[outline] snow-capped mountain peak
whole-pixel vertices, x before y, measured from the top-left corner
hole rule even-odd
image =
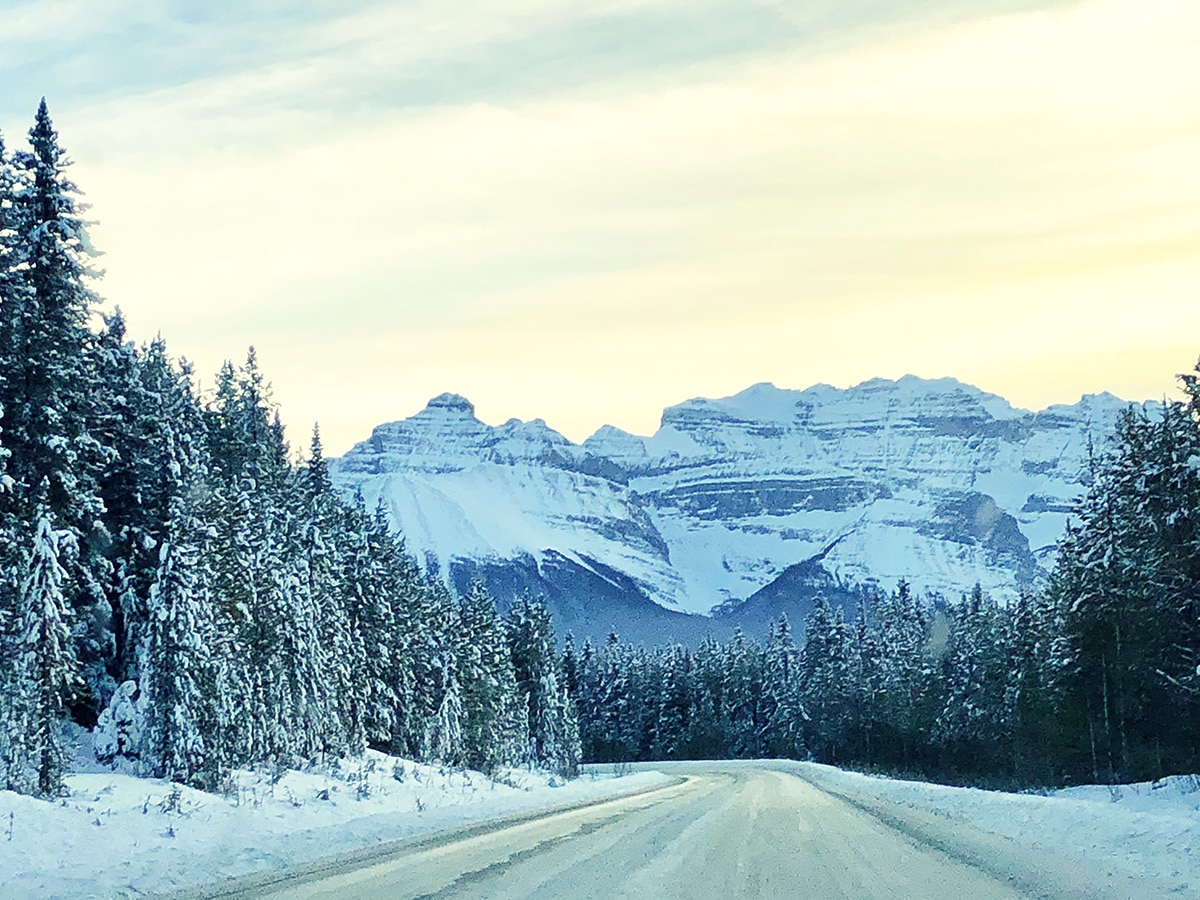
[[[339,472],[375,475],[408,471],[441,472],[461,471],[487,461],[511,464],[517,461],[536,462],[558,453],[570,454],[578,450],[572,443],[539,418],[528,422],[513,418],[499,426],[490,426],[476,418],[473,403],[458,394],[444,393],[432,398],[423,409],[408,419],[376,426],[370,438],[356,445],[338,463]]]
[[[413,549],[435,553],[450,570],[495,573],[523,565],[522,585],[570,576],[593,578],[592,586],[694,613],[754,595],[799,563],[816,559],[830,577],[891,587],[902,576],[918,588],[953,595],[978,583],[1006,597],[1043,576],[1073,501],[1084,489],[1089,443],[1102,448],[1127,402],[1104,393],[1034,413],[952,378],[931,380],[908,376],[897,380],[873,379],[843,390],[820,384],[797,392],[761,383],[726,398],[689,400],[665,410],[657,433],[643,438],[606,425],[578,446],[539,419],[490,426],[477,420],[469,400],[443,393],[411,418],[381,426],[333,466],[339,484],[383,499]]]
[[[456,393],[446,392],[431,399],[426,406],[417,416],[433,416],[441,414],[464,417],[474,419],[474,405],[466,398]]]

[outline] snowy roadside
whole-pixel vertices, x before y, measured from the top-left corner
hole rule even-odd
[[[478,773],[417,764],[370,751],[361,759],[343,762],[336,772],[238,772],[228,797],[212,795],[158,781],[108,771],[68,775],[69,796],[53,803],[0,791],[0,897],[77,898],[131,897],[177,890],[302,864],[321,858],[523,813],[621,796],[671,781],[660,773],[588,774],[568,782],[540,772],[510,770],[497,782]]]
[[[1177,776],[1150,783],[1115,786],[1083,786],[1044,794],[1018,794],[946,786],[869,776],[811,763],[793,763],[799,773],[818,786],[869,808],[873,799],[942,822],[941,833],[994,835],[1006,840],[1011,848],[1021,847],[1043,852],[1046,859],[1082,860],[1099,869],[1111,886],[1147,879],[1178,895],[1200,895],[1200,777]]]

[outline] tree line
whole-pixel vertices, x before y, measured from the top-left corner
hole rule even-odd
[[[67,752],[62,726],[66,718],[95,729],[96,752],[107,760],[127,756],[149,774],[214,790],[231,768],[264,763],[287,765],[359,753],[369,745],[412,758],[482,769],[533,762],[573,775],[580,759],[576,716],[560,678],[555,640],[546,611],[535,601],[516,601],[503,619],[482,588],[458,598],[417,566],[381,510],[341,498],[333,488],[316,429],[306,460],[295,463],[252,348],[244,366],[224,365],[209,396],[200,397],[190,365],[170,357],[161,339],[140,347],[129,340],[119,311],[95,328],[90,246],[78,190],[65,174],[68,164],[43,99],[25,149],[9,152],[0,139],[0,787],[46,796],[60,794]]]
[[[725,645],[708,640],[693,651],[679,646],[649,650],[621,643],[614,633],[602,647],[566,648],[563,668],[579,714],[584,759],[591,761],[715,758],[788,757],[938,778],[1010,786],[1142,780],[1200,769],[1200,373],[1181,376],[1185,400],[1165,403],[1160,415],[1128,410],[1119,421],[1111,451],[1091,457],[1088,488],[1062,541],[1047,588],[1001,606],[977,587],[955,603],[918,599],[903,582],[894,593],[869,595],[849,614],[819,596],[798,641],[785,617],[773,626],[763,645],[739,633]]]
[[[481,586],[458,598],[416,564],[380,510],[341,497],[333,487],[317,430],[303,462],[295,461],[252,349],[243,366],[224,365],[210,393],[201,397],[189,364],[171,357],[162,341],[132,344],[118,312],[96,327],[84,210],[43,100],[25,149],[9,152],[0,139],[0,786],[50,797],[62,791],[65,719],[95,730],[95,750],[104,759],[130,758],[148,774],[214,789],[234,767],[337,758],[375,747],[408,757],[483,770],[532,761],[572,775],[580,762],[776,756],[1015,785],[1151,778],[1200,766],[1200,374],[1183,375],[1184,396],[1153,417],[1131,410],[1121,419],[1112,451],[1092,458],[1090,486],[1065,536],[1046,590],[1001,606],[978,589],[949,604],[916,597],[903,583],[891,594],[871,594],[849,613],[819,598],[798,639],[785,618],[761,643],[743,635],[691,649],[631,647],[613,635],[603,646],[558,649],[548,613],[536,599],[515,599],[504,617]]]

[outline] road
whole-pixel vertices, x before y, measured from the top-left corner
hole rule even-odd
[[[280,884],[262,886],[241,896],[284,898],[514,897],[579,898],[738,898],[743,897],[832,898],[1002,898],[1063,895],[1057,889],[1030,890],[1029,883],[964,861],[943,841],[926,842],[905,832],[886,816],[873,815],[793,774],[775,767],[700,764],[675,768],[683,782],[649,793],[557,814],[440,845],[418,847],[367,867],[305,876]]]

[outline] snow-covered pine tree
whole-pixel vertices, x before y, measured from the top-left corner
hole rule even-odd
[[[160,562],[148,598],[149,621],[143,687],[147,700],[146,752],[153,775],[211,790],[217,785],[219,756],[216,751],[212,692],[216,685],[210,652],[213,624],[202,556],[205,530],[189,507],[189,498],[180,495],[173,500],[167,538],[160,543]]]
[[[0,502],[0,785],[8,787],[16,782],[21,763],[19,738],[26,732],[17,702],[16,629],[17,598],[19,594],[20,546],[19,523],[10,500],[4,497]],[[4,443],[3,425],[7,422],[2,403],[12,397],[5,381],[12,374],[16,341],[14,330],[21,320],[18,312],[26,287],[17,266],[20,260],[15,217],[17,174],[0,134],[0,494],[11,494],[14,483],[7,471],[10,452]]]
[[[564,688],[573,701],[577,698],[579,684],[580,670],[580,662],[575,643],[573,632],[569,631],[564,636],[562,653],[560,657],[560,663],[559,667],[562,674]]]
[[[665,657],[661,664],[660,693],[658,704],[659,712],[653,734],[653,756],[657,759],[687,758],[687,736],[692,713],[693,695],[690,654],[683,646],[676,645],[664,651]]]
[[[385,750],[391,742],[398,713],[399,698],[393,677],[394,655],[398,651],[399,637],[395,632],[390,566],[392,540],[386,529],[379,531],[367,510],[361,493],[356,493],[351,507],[346,513],[346,525],[340,557],[342,589],[351,627],[361,645],[361,653],[352,677],[361,695],[362,708],[359,715],[363,742]]]
[[[740,758],[756,758],[763,755],[761,729],[762,725],[760,705],[763,689],[763,662],[761,648],[738,629],[725,646],[725,701],[730,730],[732,756]]]
[[[344,580],[343,553],[349,553],[346,512],[331,484],[318,429],[314,427],[308,461],[293,492],[300,502],[294,514],[299,531],[296,563],[299,582],[290,593],[297,606],[293,617],[296,623],[310,623],[311,634],[296,631],[296,680],[292,689],[299,703],[297,721],[308,722],[299,729],[314,742],[308,751],[339,756],[365,750],[363,715],[365,703],[365,668],[363,642],[357,629],[352,624],[347,605],[351,596]]]
[[[19,790],[25,780],[24,741],[27,731],[26,710],[21,693],[21,663],[19,604],[21,593],[20,577],[23,569],[18,549],[20,538],[19,524],[10,513],[0,514],[0,789]],[[3,463],[5,458],[0,453],[0,486],[4,485]]]
[[[1061,613],[1075,655],[1064,712],[1078,714],[1083,721],[1072,762],[1077,773],[1090,757],[1091,778],[1141,779],[1192,768],[1200,761],[1200,710],[1195,693],[1188,690],[1200,653],[1200,543],[1196,540],[1200,489],[1200,426],[1196,413],[1194,375],[1183,378],[1188,403],[1169,402],[1155,419],[1131,408],[1120,420],[1112,452],[1092,461],[1093,484],[1077,510],[1078,522],[1065,536],[1051,584],[1051,597]]]
[[[559,680],[554,636],[548,611],[541,602],[526,597],[515,599],[506,620],[506,635],[519,697],[524,699],[528,715],[530,740],[536,761],[569,777],[576,772],[578,765],[578,723],[573,725],[574,743],[567,731],[567,718],[575,716],[575,710]]]
[[[8,268],[0,354],[0,408],[14,489],[0,498],[0,507],[31,525],[44,505],[59,528],[73,532],[76,550],[62,559],[66,575],[62,590],[74,612],[77,630],[76,649],[91,686],[111,658],[110,612],[92,568],[106,539],[100,519],[102,507],[96,495],[95,477],[107,452],[89,433],[87,425],[92,387],[83,356],[92,336],[86,324],[95,295],[86,283],[91,250],[76,186],[64,175],[68,164],[43,99],[29,134],[31,150],[17,153],[14,160],[18,176],[7,201],[8,259],[16,261],[16,282]],[[88,699],[94,709],[99,698]]]
[[[364,700],[367,739],[376,746],[414,759],[424,755],[427,725],[438,714],[442,698],[441,650],[455,638],[449,629],[457,617],[457,603],[444,586],[422,574],[414,559],[406,553],[401,536],[391,533],[386,510],[378,505],[373,515],[363,519],[362,502],[356,502],[354,549],[345,555],[346,581],[352,617],[357,609],[369,678],[373,684]]]
[[[538,683],[537,697],[541,707],[539,715],[537,730],[531,731],[537,761],[543,766],[569,779],[578,776],[581,759],[581,751],[577,715],[573,704],[560,682],[556,665],[552,662],[542,668]]]
[[[105,318],[105,326],[89,346],[86,360],[94,387],[89,416],[89,432],[110,451],[98,478],[98,490],[105,509],[104,524],[108,537],[102,585],[110,606],[114,646],[107,685],[138,679],[143,667],[138,659],[148,621],[146,602],[159,562],[159,549],[170,515],[170,502],[179,492],[178,461],[172,458],[171,438],[203,448],[203,426],[187,369],[176,369],[160,339],[139,351],[126,337],[124,318],[119,310]]]
[[[934,723],[933,738],[950,750],[952,768],[958,771],[991,774],[1006,772],[1011,758],[1011,742],[1016,716],[1013,704],[1015,675],[1011,650],[1012,632],[1007,613],[985,594],[977,583],[970,596],[964,598],[954,609],[948,648],[943,659],[944,707]]]
[[[157,563],[157,543],[168,514],[165,502],[158,504],[141,477],[145,462],[160,462],[151,443],[152,430],[163,421],[162,410],[154,409],[156,397],[148,396],[141,379],[142,359],[135,346],[126,339],[124,319],[119,310],[105,318],[105,326],[88,347],[85,361],[94,387],[89,413],[89,429],[94,438],[111,450],[98,477],[98,491],[104,506],[104,527],[110,537],[98,575],[109,604],[114,645],[104,678],[97,680],[98,699],[106,703],[119,683],[139,678],[140,669],[135,658],[139,641],[136,635],[144,632],[146,599]]]
[[[295,654],[306,625],[293,621],[297,605],[295,593],[307,580],[294,566],[297,553],[295,518],[287,509],[287,494],[292,479],[282,432],[252,347],[245,365],[238,371],[227,363],[218,375],[215,395],[205,412],[211,490],[206,500],[205,518],[213,528],[210,552],[218,636],[213,648],[224,689],[220,695],[219,719],[227,764],[286,763],[296,758],[300,736],[295,723]]]
[[[111,452],[89,432],[93,403],[98,391],[85,357],[94,336],[87,325],[96,296],[87,282],[95,273],[88,261],[97,254],[91,246],[77,186],[65,175],[70,165],[43,99],[29,133],[30,150],[16,156],[25,177],[18,193],[18,229],[24,245],[22,273],[27,290],[19,332],[24,353],[18,364],[20,380],[13,391],[20,402],[5,411],[12,415],[13,461],[20,464],[12,473],[18,485],[13,495],[25,521],[32,521],[37,506],[46,505],[57,526],[74,534],[74,550],[62,559],[66,573],[64,592],[76,619],[76,650],[85,684],[76,704],[97,711],[110,684],[107,671],[113,657],[112,613],[101,587],[107,567],[101,554],[108,541],[96,479]]]
[[[585,646],[584,675],[580,689],[582,717],[581,738],[586,744],[587,759],[599,762],[623,762],[635,759],[636,748],[629,743],[628,720],[636,701],[632,696],[630,683],[631,653],[628,647],[619,641],[618,635],[610,633],[600,651],[589,654]]]
[[[403,664],[408,668],[411,696],[406,718],[409,731],[408,744],[416,748],[418,758],[426,758],[429,752],[429,724],[438,717],[444,695],[444,667],[447,661],[446,649],[455,647],[459,616],[458,601],[434,572],[428,571],[422,574],[416,589],[405,588],[406,599],[397,604],[399,627],[408,632],[409,639],[405,642]]]
[[[448,650],[443,658],[441,666],[443,675],[442,696],[436,717],[431,724],[430,735],[427,741],[429,759],[443,764],[456,767],[464,764],[463,724],[464,714],[461,689],[458,681],[453,651]]]
[[[922,730],[929,716],[927,709],[931,692],[932,666],[926,651],[930,633],[931,619],[906,582],[901,579],[895,592],[878,598],[874,607],[873,651],[874,655],[871,711],[874,722],[872,741],[875,757],[887,765],[912,766],[917,747],[927,743],[929,735]]]
[[[560,775],[567,778],[575,778],[580,776],[583,759],[578,716],[574,701],[564,692],[563,697],[564,709],[562,747],[558,769]]]
[[[625,750],[626,758],[633,760],[647,758],[652,745],[654,731],[661,713],[661,672],[653,653],[643,646],[627,647],[620,658],[624,673],[624,682],[627,693],[627,701],[624,714],[614,723],[616,740]]]
[[[589,638],[585,639],[579,654],[573,699],[575,703],[579,719],[581,742],[584,758],[594,762],[603,761],[596,752],[595,737],[598,731],[598,722],[601,712],[599,698],[600,666],[599,654]]]
[[[853,639],[840,609],[833,610],[824,595],[818,595],[806,624],[805,643],[799,658],[801,701],[808,715],[805,732],[806,744],[818,760],[835,764],[846,755],[855,732],[854,686]]]
[[[26,245],[20,219],[19,192],[21,178],[0,134],[0,427],[0,432],[13,430],[15,415],[4,408],[20,400],[18,393],[25,348],[25,333],[32,291],[26,280],[22,269],[26,253]],[[5,464],[4,498],[0,508],[10,520],[15,519],[16,509],[12,489],[15,485],[7,471],[7,461],[12,451],[6,446],[0,452],[0,458]],[[6,554],[0,560],[9,570],[15,565],[14,543],[6,541],[0,548],[0,553]],[[12,437],[5,437],[6,444]]]
[[[64,750],[60,730],[67,703],[77,683],[77,664],[72,651],[68,609],[63,592],[65,573],[59,559],[63,545],[73,539],[69,532],[55,530],[50,511],[43,508],[37,514],[33,543],[27,562],[16,614],[16,702],[20,708],[18,718],[27,730],[19,754],[22,764],[15,768],[31,767],[36,776],[32,783],[9,784],[16,789],[30,789],[44,797],[57,796],[63,789]]]
[[[497,731],[498,743],[497,757],[499,765],[514,767],[532,764],[535,760],[530,734],[527,706],[517,687],[515,676],[510,662],[506,660],[506,664],[501,667],[499,690],[502,702]]]
[[[20,387],[15,381],[25,363],[22,358],[32,290],[24,276],[23,265],[27,251],[20,215],[23,210],[19,203],[22,178],[0,135],[0,404],[12,404]],[[11,430],[15,414],[6,412],[0,406],[0,425]],[[2,505],[6,509],[12,509],[12,498]],[[4,458],[10,454],[5,448]]]
[[[512,684],[511,668],[503,630],[492,599],[482,584],[476,581],[460,600],[459,631],[457,646],[457,676],[462,692],[464,761],[471,768],[489,773],[503,763],[504,738],[502,731],[506,700],[503,690]]]
[[[731,741],[729,722],[725,707],[724,648],[709,636],[699,644],[694,654],[694,682],[696,695],[695,710],[690,723],[688,743],[694,758],[716,759],[728,758]]]
[[[1009,686],[1013,694],[1010,701],[1015,717],[1013,729],[1013,771],[1018,783],[1052,784],[1057,782],[1064,735],[1070,729],[1078,729],[1081,725],[1069,721],[1064,708],[1066,674],[1071,657],[1069,644],[1056,606],[1043,595],[1022,595],[1010,611],[1011,628],[1012,676]]]
[[[806,716],[800,696],[799,683],[799,652],[795,645],[786,614],[781,614],[779,621],[772,627],[769,644],[764,655],[764,668],[762,714],[762,750],[765,755],[777,758],[801,758],[804,751],[803,723]]]
[[[1175,575],[1169,601],[1172,613],[1177,616],[1181,626],[1175,646],[1168,679],[1182,694],[1183,705],[1188,711],[1193,747],[1200,744],[1200,642],[1200,361],[1192,371],[1179,376],[1185,398],[1177,418],[1178,446],[1171,454],[1167,482],[1171,501],[1162,520],[1168,524],[1168,538],[1171,552],[1168,558]]]
[[[24,381],[9,383],[19,401],[6,408],[6,416],[11,416],[10,445],[21,474],[13,473],[22,487],[26,510],[44,503],[58,522],[87,537],[100,510],[93,478],[96,468],[103,460],[103,451],[87,432],[85,419],[89,386],[83,355],[91,336],[86,323],[96,297],[85,281],[92,273],[85,260],[94,253],[89,242],[77,187],[64,175],[70,161],[58,143],[58,137],[43,99],[29,134],[31,152],[18,154],[18,163],[27,173],[17,197],[17,220],[24,246],[23,276],[28,288],[28,302],[23,308],[20,339],[24,357],[19,363]]]
[[[136,645],[126,654],[139,680],[146,715],[144,761],[157,776],[212,789],[216,784],[223,760],[216,714],[218,675],[212,649],[216,641],[211,591],[213,579],[208,563],[208,527],[201,515],[206,495],[207,455],[201,408],[193,392],[189,369],[173,367],[160,340],[134,361],[128,400],[137,399],[137,407],[121,416],[144,442],[142,448],[124,446],[129,462],[114,472],[124,475],[109,482],[115,499],[129,504],[128,490],[148,508],[142,511],[127,510],[121,532],[129,557],[120,561],[131,583],[119,597],[123,643]],[[152,546],[159,556],[143,604],[132,598],[140,587],[136,572],[144,553]],[[109,352],[109,370],[122,371],[123,343],[115,340]]]

